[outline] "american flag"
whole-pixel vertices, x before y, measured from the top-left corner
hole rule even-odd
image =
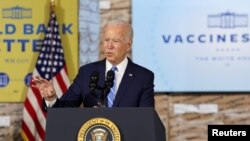
[[[52,11],[50,14],[50,18],[41,50],[40,51],[33,74],[33,76],[40,76],[46,79],[51,81],[56,91],[58,97],[60,97],[67,89],[70,83],[68,78],[66,66],[64,57],[64,53],[58,28],[58,24],[57,22],[55,13]],[[46,113],[42,109],[42,98],[39,91],[35,88],[29,87],[28,92],[26,99],[24,103],[23,118],[22,125],[22,129],[21,133],[24,140],[27,141],[43,141],[45,138]]]

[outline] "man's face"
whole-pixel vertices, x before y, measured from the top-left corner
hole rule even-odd
[[[115,65],[119,64],[126,56],[129,51],[130,51],[131,47],[131,43],[126,37],[126,27],[122,25],[111,25],[113,26],[108,26],[105,28],[105,32],[103,38],[103,43],[104,53],[108,61]]]

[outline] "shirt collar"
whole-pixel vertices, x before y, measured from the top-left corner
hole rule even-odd
[[[117,65],[116,66],[118,70],[118,72],[124,72],[127,66],[128,62],[128,58],[126,56],[123,61]],[[106,72],[110,70],[111,69],[113,65],[107,60],[106,61]]]

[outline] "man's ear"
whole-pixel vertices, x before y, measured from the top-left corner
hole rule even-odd
[[[131,51],[132,43],[130,40],[128,43],[128,46],[127,51]]]

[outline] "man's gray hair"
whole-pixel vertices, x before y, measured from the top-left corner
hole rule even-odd
[[[127,22],[123,20],[117,19],[116,19],[109,21],[105,26],[105,27],[115,25],[122,25],[126,26],[127,30],[127,34],[126,32],[127,35],[126,35],[128,39],[132,42],[133,42],[133,29],[131,25],[132,24],[130,24]]]

